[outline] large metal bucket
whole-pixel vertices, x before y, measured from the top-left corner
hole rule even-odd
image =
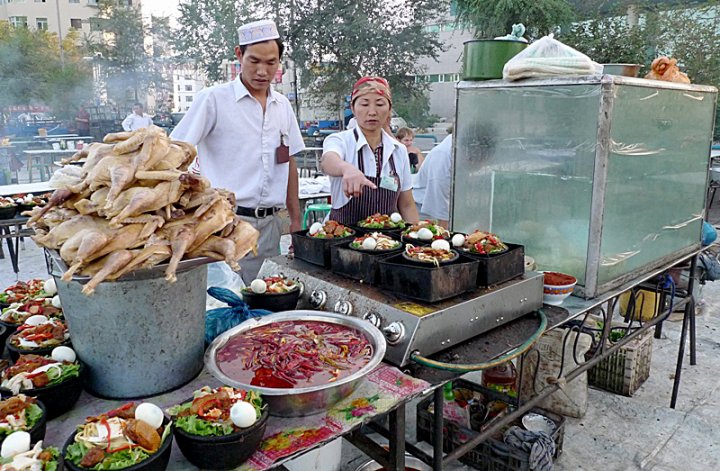
[[[529,44],[517,41],[498,40],[469,40],[464,42],[464,51],[463,80],[478,80],[503,79],[503,68],[506,63],[517,54],[526,48]]]
[[[206,259],[192,260],[181,262],[175,283],[169,283],[165,280],[162,266],[133,273],[116,281],[101,283],[90,297],[82,294],[81,289],[87,278],[78,276],[68,283],[59,279],[66,267],[57,254],[52,254],[48,259],[49,270],[56,282],[74,349],[87,367],[86,387],[95,395],[111,398],[127,398],[154,395],[174,389],[186,383],[197,375],[203,367],[204,345],[204,321],[207,275]]]

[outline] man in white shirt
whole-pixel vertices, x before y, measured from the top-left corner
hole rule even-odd
[[[287,98],[271,89],[271,82],[279,66],[283,48],[277,28],[272,21],[264,20],[243,25],[239,29],[239,44],[234,51],[241,64],[241,75],[231,82],[204,89],[197,94],[191,107],[171,134],[172,139],[189,142],[198,147],[198,156],[193,165],[193,170],[208,178],[214,187],[224,188],[236,193],[237,214],[260,231],[257,256],[247,256],[242,261],[242,278],[247,285],[256,277],[265,258],[278,255],[282,223],[275,213],[287,206],[291,221],[290,231],[301,230],[298,194],[298,175],[294,155],[305,148],[295,115]]]
[[[444,227],[448,228],[452,171],[452,134],[450,134],[438,145],[430,151],[421,167],[417,177],[416,184],[413,189],[413,195],[416,202],[421,219],[436,220]]]
[[[140,103],[135,103],[132,108],[133,112],[124,119],[122,123],[122,126],[125,131],[134,131],[138,129],[145,128],[152,125],[152,118],[147,114],[143,113],[143,105]]]

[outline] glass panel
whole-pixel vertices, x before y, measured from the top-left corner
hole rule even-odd
[[[523,243],[527,254],[535,259],[539,269],[551,269],[573,274],[583,285],[587,254],[590,208],[600,94],[600,84],[533,87],[460,89],[456,122],[457,132],[453,203],[453,229],[465,232],[477,229],[494,231],[505,241]]]
[[[618,86],[612,114],[611,138],[604,208],[604,218],[599,281],[602,284],[680,250],[699,243],[701,231],[701,216],[704,205],[708,155],[715,98],[709,94],[628,86]]]

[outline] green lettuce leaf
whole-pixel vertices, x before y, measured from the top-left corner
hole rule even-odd
[[[53,385],[61,383],[69,379],[74,377],[78,377],[80,373],[80,364],[61,364],[61,369],[59,370],[56,368],[52,368],[47,371],[47,374],[50,380],[48,385]]]
[[[189,434],[203,436],[222,436],[230,434],[234,431],[233,425],[230,423],[218,422],[211,422],[200,418],[194,415],[179,417],[175,419],[175,426]]]
[[[36,404],[32,404],[27,407],[25,411],[26,417],[26,421],[28,430],[34,426],[43,416],[43,412],[41,408]]]
[[[108,455],[99,463],[90,469],[98,471],[107,470],[117,470],[127,468],[141,462],[151,455],[139,448],[133,448],[112,453]],[[89,450],[83,443],[76,442],[68,446],[65,457],[65,459],[78,466],[82,459]]]

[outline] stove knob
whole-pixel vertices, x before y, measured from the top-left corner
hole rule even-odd
[[[404,325],[400,322],[393,322],[383,329],[382,330],[386,337],[387,342],[392,345],[398,343],[404,338],[405,334],[405,330]]]
[[[339,300],[336,303],[333,310],[334,312],[339,314],[348,316],[352,314],[353,308],[352,304],[348,301]]]
[[[367,321],[379,329],[381,327],[382,319],[379,314],[376,313],[371,311],[368,311],[363,315],[363,319]]]
[[[313,290],[310,295],[309,304],[310,302],[311,307],[317,310],[322,310],[325,306],[327,302],[327,293],[322,290]]]

